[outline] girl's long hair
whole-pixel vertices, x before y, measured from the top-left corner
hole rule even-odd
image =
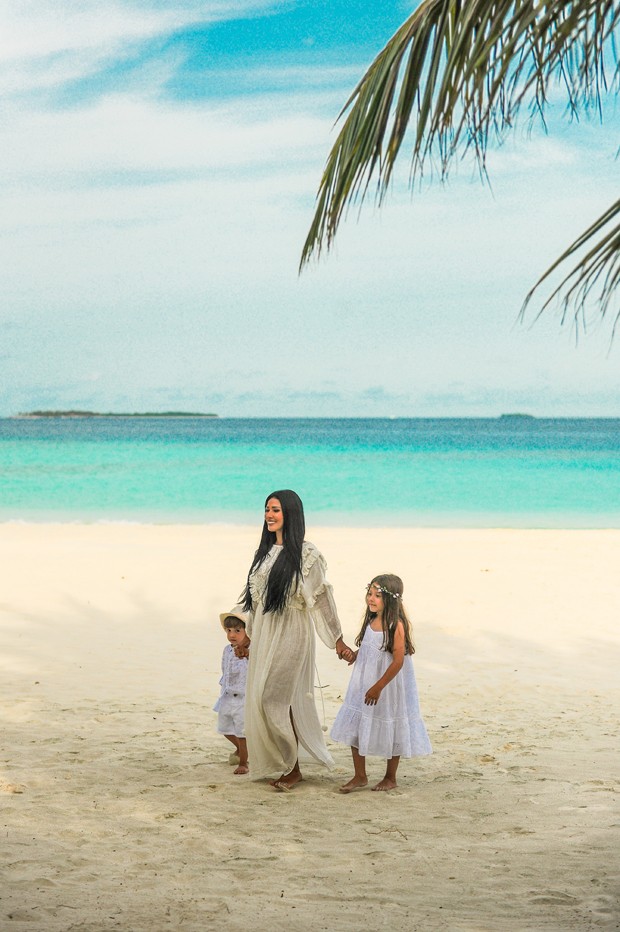
[[[265,501],[265,508],[270,499],[275,498],[280,502],[283,518],[282,549],[270,570],[264,606],[264,612],[276,613],[283,611],[290,593],[294,591],[301,576],[302,549],[305,533],[305,522],[303,504],[299,496],[293,490],[279,490],[269,494]],[[276,533],[269,531],[264,521],[261,538],[248,573],[245,589],[242,596],[241,603],[247,612],[252,608],[252,599],[250,589],[250,576],[262,563],[276,541]]]
[[[382,589],[383,605],[382,623],[383,637],[382,649],[390,653],[393,653],[394,639],[399,620],[403,624],[405,640],[405,654],[415,654],[415,649],[412,632],[412,627],[402,602],[402,597],[404,588],[402,580],[398,576],[391,574],[381,574],[373,578],[369,586],[374,585]],[[357,637],[355,642],[358,647],[360,646],[367,628],[376,615],[367,606],[360,632]]]

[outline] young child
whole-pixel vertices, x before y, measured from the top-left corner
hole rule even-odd
[[[355,664],[344,702],[336,717],[331,733],[333,739],[351,747],[355,775],[339,789],[343,794],[364,788],[368,784],[365,759],[368,754],[388,759],[385,775],[372,789],[376,791],[388,791],[397,787],[396,774],[400,758],[427,755],[432,751],[425,725],[421,717],[412,659],[414,648],[410,623],[402,603],[403,584],[399,576],[384,574],[375,577],[367,587],[366,610],[361,630],[356,640],[359,650],[352,653],[351,663]]]
[[[237,753],[230,756],[231,763],[238,763],[234,774],[245,774],[249,773],[247,746],[244,730],[244,710],[248,657],[238,658],[235,654],[234,647],[247,647],[249,641],[245,630],[247,614],[237,605],[231,611],[220,615],[220,620],[229,642],[224,649],[222,657],[222,676],[220,680],[221,692],[213,710],[218,712],[217,732],[223,734],[235,747]]]

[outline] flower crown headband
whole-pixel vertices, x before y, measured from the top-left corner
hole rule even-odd
[[[397,593],[395,593],[384,587],[376,583],[369,583],[366,587],[366,592],[373,586],[379,591],[385,594],[390,596],[394,599],[401,599],[401,596]]]

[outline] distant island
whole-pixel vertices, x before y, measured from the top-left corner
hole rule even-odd
[[[69,409],[71,410],[41,410],[29,412],[20,412],[16,417],[23,418],[215,418],[219,416],[213,413],[175,411],[153,412],[131,412],[127,413],[107,412],[103,413],[91,411]]]
[[[499,416],[499,420],[533,420],[536,418],[533,415],[524,413],[506,413]]]

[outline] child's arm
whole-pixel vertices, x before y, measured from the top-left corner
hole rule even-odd
[[[394,659],[381,678],[371,687],[366,691],[364,702],[369,705],[375,705],[385,687],[398,673],[401,669],[403,665],[405,653],[405,641],[403,624],[399,621],[395,634],[392,655]]]

